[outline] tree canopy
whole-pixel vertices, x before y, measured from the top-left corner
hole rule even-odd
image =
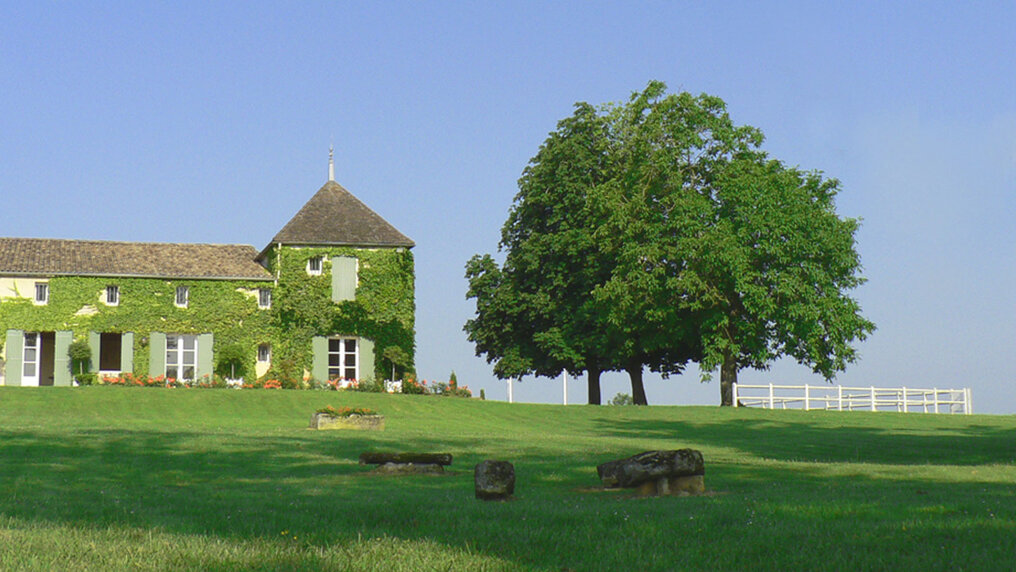
[[[730,387],[741,367],[764,368],[780,356],[789,355],[829,379],[857,357],[852,344],[875,329],[848,292],[863,282],[854,242],[858,221],[836,215],[834,200],[840,188],[839,181],[787,166],[760,150],[764,138],[758,129],[733,124],[721,99],[707,95],[667,94],[663,83],[653,82],[626,102],[597,109],[581,102],[547,139],[524,172],[499,246],[507,255],[500,268],[490,255],[474,257],[467,265],[468,297],[477,299],[477,315],[465,328],[479,355],[486,355],[500,378],[531,374],[555,376],[563,369],[590,373],[590,403],[599,403],[599,372],[625,369],[631,377],[635,404],[647,404],[642,381],[643,366],[669,376],[696,360],[704,371],[721,370],[721,404],[730,405]]]
[[[589,403],[600,404],[598,376],[609,360],[608,332],[599,327],[600,310],[589,293],[610,274],[601,244],[596,243],[589,192],[613,177],[606,120],[591,105],[579,103],[572,116],[561,121],[530,162],[519,181],[519,192],[502,231],[500,248],[508,253],[502,268],[488,255],[473,257],[467,265],[468,297],[477,299],[477,314],[464,326],[479,355],[486,354],[499,378],[512,378],[530,373],[554,377],[564,370],[589,372]]]

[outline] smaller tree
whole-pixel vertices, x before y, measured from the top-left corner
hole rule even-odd
[[[395,381],[397,378],[396,370],[398,369],[405,373],[405,369],[409,364],[411,360],[407,352],[398,346],[393,345],[385,348],[382,353],[382,357],[388,361],[391,367],[391,380]]]
[[[85,369],[89,366],[92,355],[91,348],[86,340],[82,339],[77,339],[70,344],[68,348],[68,356],[72,361],[72,369],[76,366],[79,374],[85,373]]]
[[[625,393],[618,393],[610,400],[609,405],[615,406],[619,406],[634,405],[634,401],[632,397]]]
[[[224,347],[218,351],[218,358],[215,373],[231,379],[235,379],[239,376],[244,377],[247,367],[247,355],[243,348],[237,344],[231,344]]]

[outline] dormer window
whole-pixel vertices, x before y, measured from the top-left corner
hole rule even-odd
[[[178,286],[176,289],[175,304],[177,307],[184,308],[188,308],[189,298],[189,286]]]
[[[48,303],[48,283],[44,282],[35,282],[35,296],[34,303],[38,305],[44,305]]]
[[[105,298],[107,306],[117,306],[119,302],[119,287],[115,285],[108,285],[106,288],[106,294]]]
[[[323,257],[313,257],[307,260],[307,273],[310,275],[322,275],[322,267]]]

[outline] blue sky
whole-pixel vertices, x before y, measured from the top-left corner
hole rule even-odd
[[[336,146],[336,179],[416,242],[418,372],[426,379],[445,378],[453,368],[461,382],[502,400],[506,390],[466,340],[461,327],[472,314],[462,269],[472,253],[494,252],[523,167],[577,100],[596,104],[624,99],[656,78],[673,90],[717,95],[726,101],[734,121],[763,129],[767,151],[784,161],[842,180],[839,214],[864,219],[857,243],[868,283],[854,293],[879,330],[860,346],[861,360],[837,378],[847,386],[971,387],[978,412],[1016,413],[1016,376],[1009,361],[1016,343],[1016,237],[1011,220],[1016,208],[1016,3],[901,2],[797,3],[616,2],[272,3],[186,2],[61,3],[1,1],[0,14],[0,236],[252,244],[260,249],[326,180],[328,146]],[[695,370],[669,380],[647,379],[648,401],[657,404],[716,404],[718,383],[701,384]],[[824,383],[802,366],[780,361],[769,372],[742,371],[742,382]],[[561,402],[561,381],[527,379],[515,388],[518,400]],[[625,375],[605,379],[604,397],[630,391]],[[585,401],[584,382],[570,384],[569,401]]]

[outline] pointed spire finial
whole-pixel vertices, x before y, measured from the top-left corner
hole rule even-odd
[[[330,146],[329,153],[329,176],[328,181],[334,181],[334,169],[333,150],[333,146]]]

